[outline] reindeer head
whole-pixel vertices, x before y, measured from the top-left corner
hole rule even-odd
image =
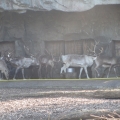
[[[10,61],[13,57],[13,53],[12,52],[8,52],[6,57],[4,58],[8,61]]]
[[[48,60],[48,65],[51,65],[49,66],[54,67],[54,61],[52,60]]]
[[[10,50],[6,50],[6,52],[5,50],[2,56],[3,59],[7,61],[10,61],[11,58],[12,60],[13,56],[13,52],[11,51],[10,53]]]

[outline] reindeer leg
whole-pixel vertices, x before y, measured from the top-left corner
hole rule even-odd
[[[45,67],[46,77],[44,78],[49,78],[48,71],[48,66],[47,63]]]
[[[22,75],[24,80],[26,80],[24,76],[24,68],[22,68]]]
[[[118,78],[116,68],[114,66],[114,71],[117,78]]]
[[[3,71],[1,74],[1,78],[3,79]]]
[[[81,78],[81,74],[83,70],[82,66],[80,69],[79,78]]]
[[[49,78],[51,78],[51,73],[50,66],[48,64],[46,68],[46,72],[47,78],[51,79]]]
[[[53,78],[53,67],[51,67],[51,78]]]
[[[108,68],[109,67],[105,68],[101,77],[103,78],[105,75]]]
[[[41,65],[39,65],[38,74],[39,79],[41,76]]]
[[[64,73],[66,73],[66,69],[71,65],[67,64],[64,64],[62,68],[61,67],[61,72],[60,72],[61,74],[64,70]]]
[[[13,78],[15,80],[16,75],[18,71],[20,68],[21,67],[17,67]]]
[[[52,66],[49,65],[47,69],[48,77],[49,78],[51,79],[53,77],[52,74]]]
[[[62,66],[60,73],[61,75],[63,71],[63,67]]]
[[[3,77],[3,71],[0,71],[0,78],[2,81]]]
[[[84,69],[88,79],[89,79],[87,68],[88,67],[84,67]]]
[[[61,74],[64,72],[62,71],[66,72],[65,68],[66,70],[65,65],[65,63],[61,69],[60,75]]]
[[[61,69],[61,72],[60,73],[62,74],[64,70],[64,73],[66,73],[66,65],[65,63]]]
[[[112,68],[112,64],[109,68],[108,74],[107,77],[108,78],[111,70]]]
[[[0,70],[0,81],[2,78],[1,74],[2,74]]]
[[[3,77],[3,71],[1,71],[0,74],[0,78],[2,81]]]
[[[95,76],[96,78],[96,72],[99,77],[100,75],[97,69],[99,67],[95,67],[95,72],[96,70]]]

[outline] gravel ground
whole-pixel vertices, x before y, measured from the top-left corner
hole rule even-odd
[[[30,94],[49,92],[56,92],[56,90],[52,90],[34,89],[0,89],[0,120],[58,120],[61,118],[68,118],[64,116],[75,113],[73,114],[77,116],[78,116],[78,112],[79,114],[91,111],[93,114],[95,110],[96,111],[107,111],[111,112],[113,111],[120,110],[120,99],[103,99],[87,98],[79,96],[77,96],[73,94],[72,96],[62,95],[47,95],[40,97],[42,96],[23,96],[29,94]],[[67,92],[71,92],[68,90],[58,90],[64,93]],[[78,90],[73,90],[75,94]]]

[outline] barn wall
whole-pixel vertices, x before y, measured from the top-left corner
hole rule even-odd
[[[19,14],[10,12],[6,12],[0,13],[0,41],[17,41],[18,45],[18,46],[23,44],[18,42],[22,40],[27,44],[28,44],[31,50],[31,52],[37,52],[38,50],[43,52],[42,50],[44,46],[43,41],[47,41],[52,40],[52,41],[61,40],[74,40],[89,39],[89,38],[106,41],[109,40],[120,40],[120,5],[105,5],[103,6],[97,6],[90,10],[83,12],[76,12],[71,13],[56,11],[47,12],[43,11],[39,12],[34,12],[30,11],[26,13],[22,14]],[[19,52],[16,53],[19,54]]]

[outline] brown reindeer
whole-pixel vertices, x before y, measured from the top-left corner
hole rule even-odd
[[[28,56],[35,56],[33,57],[37,59],[35,60],[37,60],[39,64],[39,68],[38,73],[39,79],[40,77],[44,78],[48,78],[46,77],[52,78],[53,76],[53,72],[54,62],[56,62],[56,61],[50,51],[49,53],[47,49],[45,49],[45,53],[47,54],[41,55],[39,53],[36,55],[31,54],[29,48],[28,47],[24,45],[24,47],[25,51]]]
[[[100,50],[99,48],[100,51],[97,55],[96,50],[99,43],[99,41],[95,41],[94,50],[92,51],[96,57],[95,61],[96,67],[95,65],[95,70],[97,73],[99,77],[100,75],[98,71],[98,68],[101,66],[105,68],[105,69],[108,68],[109,70],[107,76],[108,78],[109,76],[109,74],[112,68],[114,68],[114,71],[117,77],[117,75],[115,65],[118,64],[118,59],[117,58],[113,56],[111,57],[103,55],[100,54],[103,53],[103,49],[102,46]]]
[[[56,62],[56,61],[53,57],[53,55],[46,50],[47,53],[45,55],[41,55],[39,58],[39,64],[40,62],[39,67],[39,72],[42,78],[48,78],[46,77],[53,78],[53,74],[54,62]],[[43,74],[43,72],[44,72],[44,73]]]

